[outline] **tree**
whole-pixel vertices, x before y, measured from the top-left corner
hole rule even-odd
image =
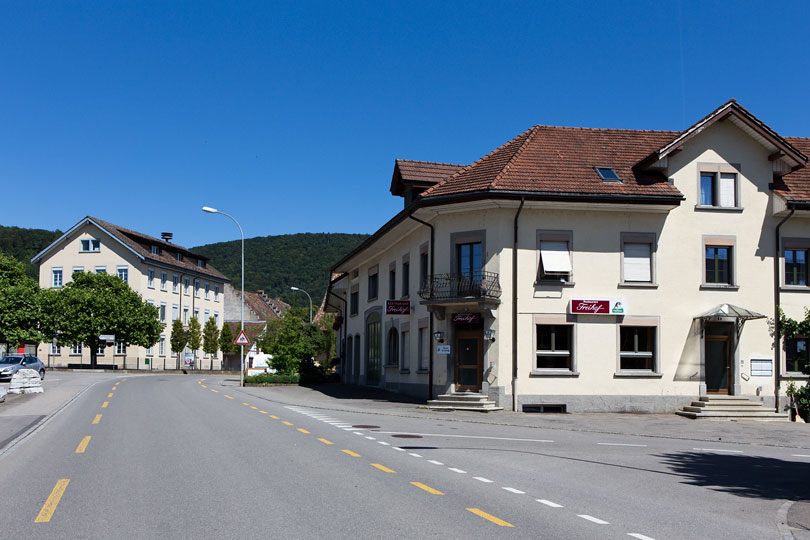
[[[187,333],[187,343],[194,356],[196,366],[196,360],[197,352],[201,346],[202,342],[202,331],[200,323],[197,317],[192,317],[189,322]]]
[[[308,313],[305,319],[298,310],[293,309],[286,312],[282,318],[268,320],[266,331],[257,340],[257,346],[265,352],[273,355],[272,365],[281,374],[295,374],[300,372],[302,364],[308,362],[322,353],[325,341],[321,329],[316,325],[308,325]]]
[[[8,343],[17,346],[25,342],[34,342],[38,343],[44,339],[40,329],[41,309],[41,302],[42,296],[38,284],[26,275],[24,266],[13,258],[0,254],[0,342]]]
[[[203,351],[213,357],[216,354],[219,347],[219,332],[217,327],[216,320],[211,316],[206,323],[203,332]]]
[[[792,339],[798,336],[806,336],[810,335],[810,311],[805,307],[805,317],[802,321],[797,321],[786,316],[780,306],[778,312],[779,318],[780,338]],[[806,374],[810,374],[810,361],[805,357],[800,360],[800,371]],[[810,380],[807,385],[810,386]]]
[[[229,354],[234,352],[236,348],[233,342],[234,342],[235,338],[229,324],[225,323],[220,334],[219,339],[219,347],[223,354]]]
[[[180,319],[175,319],[172,324],[172,329],[170,337],[170,344],[172,352],[177,355],[177,364],[178,370],[180,365],[180,355],[184,349],[187,343],[186,333],[183,325]]]
[[[164,326],[158,319],[158,308],[145,302],[141,296],[116,276],[83,272],[73,274],[73,279],[59,290],[48,290],[43,303],[45,334],[56,339],[58,344],[67,345],[81,343],[91,351],[91,368],[96,366],[98,347],[104,343],[98,337],[103,334],[114,335],[116,340],[131,345],[150,347],[157,343]]]

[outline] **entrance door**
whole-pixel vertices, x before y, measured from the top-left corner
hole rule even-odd
[[[456,391],[471,391],[476,392],[481,389],[483,370],[483,339],[482,330],[456,331],[454,352],[455,362],[455,375]]]
[[[708,393],[719,394],[729,394],[729,390],[732,386],[731,373],[732,332],[734,327],[733,323],[726,323],[706,322],[704,329],[704,346],[705,380]]]

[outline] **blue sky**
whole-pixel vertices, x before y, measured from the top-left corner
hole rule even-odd
[[[173,230],[176,243],[189,246],[238,238],[236,227],[226,218],[201,213],[200,206],[211,205],[236,216],[248,237],[299,232],[373,232],[403,206],[388,191],[395,158],[469,163],[535,124],[642,129],[683,129],[732,97],[783,136],[810,136],[810,3],[806,2],[370,2],[113,2],[0,1],[0,183],[3,193],[2,225],[65,230],[87,214],[153,235]]]

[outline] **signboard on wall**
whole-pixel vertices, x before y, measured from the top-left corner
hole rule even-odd
[[[451,353],[451,349],[450,345],[437,345],[436,350],[437,354],[449,354]]]
[[[453,324],[475,324],[480,322],[481,318],[480,313],[466,312],[462,313],[454,313],[451,320]]]
[[[386,315],[406,315],[410,314],[410,301],[404,300],[386,300]]]
[[[627,307],[624,301],[620,299],[571,299],[569,307],[570,314],[587,315],[626,315]]]

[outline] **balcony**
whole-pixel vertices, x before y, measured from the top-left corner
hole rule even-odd
[[[499,277],[497,273],[483,271],[470,274],[450,273],[437,274],[428,276],[423,283],[418,293],[423,300],[421,303],[427,305],[475,303],[484,304],[499,304],[502,292],[499,281]]]

